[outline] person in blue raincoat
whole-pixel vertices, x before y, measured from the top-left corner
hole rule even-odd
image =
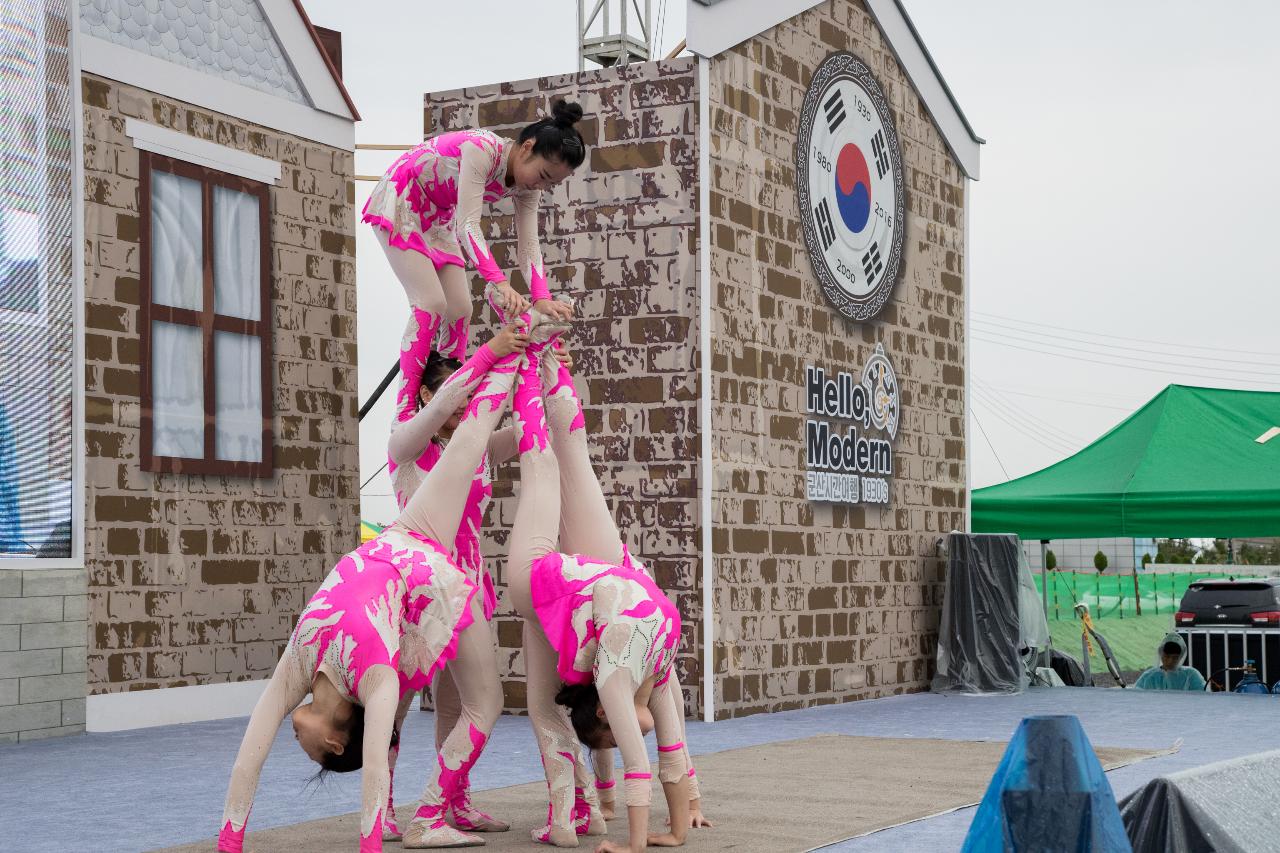
[[[1163,639],[1158,649],[1159,664],[1148,669],[1142,673],[1134,685],[1135,689],[1148,690],[1167,690],[1204,691],[1206,682],[1200,672],[1191,667],[1182,665],[1187,653],[1186,645],[1180,635],[1171,631]]]

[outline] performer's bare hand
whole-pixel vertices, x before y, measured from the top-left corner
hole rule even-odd
[[[530,302],[511,287],[509,283],[503,282],[497,286],[500,303],[506,316],[511,317],[521,314],[528,310],[530,306]]]
[[[523,353],[529,342],[529,337],[523,323],[510,323],[499,330],[488,343],[495,356],[502,357],[518,352]]]
[[[568,321],[572,319],[574,315],[574,311],[573,306],[567,303],[556,300],[548,299],[539,299],[533,304],[533,308],[544,315],[557,320],[564,321]]]
[[[552,350],[552,355],[568,370],[572,372],[574,365],[573,359],[568,350],[564,348],[561,341],[557,339]],[[606,820],[611,819],[613,814],[605,814]],[[604,804],[602,800],[601,806],[603,811]],[[612,811],[612,801],[610,804],[610,811]]]

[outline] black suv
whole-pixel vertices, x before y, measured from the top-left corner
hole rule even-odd
[[[1198,627],[1247,625],[1259,627],[1280,626],[1280,578],[1239,580],[1209,580],[1193,582],[1186,590],[1174,620],[1177,627]]]
[[[1250,660],[1263,684],[1270,686],[1280,681],[1280,578],[1251,578],[1238,580],[1205,580],[1194,582],[1187,588],[1174,619],[1175,628],[1187,645],[1188,653],[1185,663],[1197,669],[1207,680],[1228,690],[1234,689],[1245,675],[1243,669]]]

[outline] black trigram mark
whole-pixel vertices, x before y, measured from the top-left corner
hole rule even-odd
[[[824,104],[823,108],[827,118],[829,130],[833,134],[846,118],[846,113],[841,91],[837,88],[827,100]]]
[[[882,179],[889,168],[889,159],[885,144],[883,130],[879,130],[873,138],[872,143],[873,154],[877,170],[877,177]]]
[[[883,264],[881,260],[878,248],[878,243],[874,242],[862,258],[862,263],[864,271],[868,280],[873,282],[883,269]]]
[[[831,219],[827,200],[824,198],[815,210],[815,216],[817,224],[819,236],[823,246],[824,251],[830,247],[835,238],[835,234]]]

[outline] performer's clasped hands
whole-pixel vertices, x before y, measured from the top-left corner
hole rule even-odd
[[[506,562],[507,601],[522,619],[528,709],[546,777],[549,801],[546,824],[533,830],[531,842],[577,848],[580,836],[603,837],[618,810],[615,748],[622,756],[621,789],[629,826],[627,845],[599,841],[599,853],[684,845],[689,828],[709,828],[686,741],[683,697],[674,664],[680,640],[680,613],[623,541],[590,460],[583,405],[573,382],[573,361],[562,341],[576,315],[571,301],[552,298],[544,272],[536,219],[541,193],[567,178],[585,160],[578,105],[561,101],[512,141],[478,129],[436,135],[400,157],[377,185],[363,211],[408,297],[410,314],[401,347],[399,381],[387,463],[401,515],[380,534],[341,559],[309,600],[248,726],[233,766],[217,850],[240,853],[262,765],[284,719],[290,717],[296,740],[322,772],[362,771],[361,852],[381,851],[384,839],[415,849],[484,845],[484,833],[509,831],[511,825],[480,810],[472,801],[470,773],[487,744],[503,705],[492,623],[498,596],[479,543],[495,464],[518,458],[520,486]],[[430,684],[435,702],[436,765],[405,823],[394,812],[393,783],[402,730],[413,696]],[[480,227],[483,204],[514,198],[518,261],[530,295],[517,293],[495,261]],[[478,270],[500,328],[469,355],[472,308],[466,266]],[[658,741],[658,773],[668,808],[668,832],[648,832],[653,776],[643,738],[652,731]]]

